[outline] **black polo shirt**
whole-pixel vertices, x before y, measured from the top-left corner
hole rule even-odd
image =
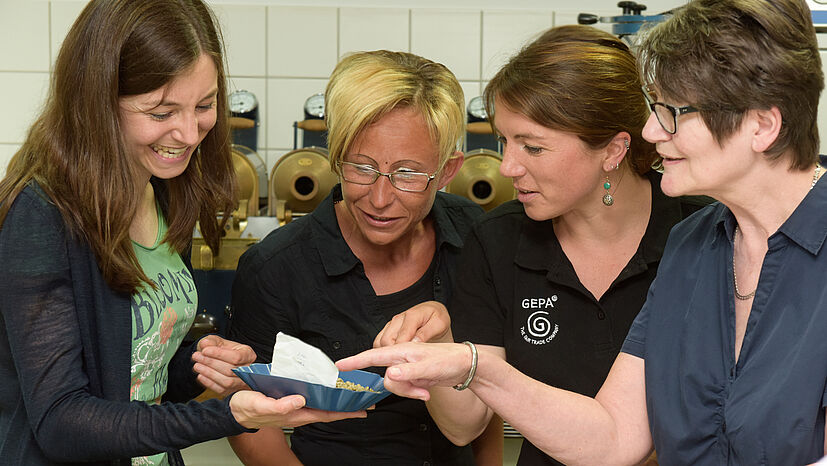
[[[511,200],[483,216],[467,239],[458,267],[462,280],[458,282],[450,306],[453,335],[457,341],[466,340],[505,348],[507,361],[528,376],[553,386],[591,396],[597,393],[617,355],[632,322],[644,303],[649,285],[654,278],[670,229],[686,215],[699,207],[665,196],[660,189],[660,174],[651,171],[647,176],[652,186],[652,203],[649,223],[637,251],[599,301],[583,286],[555,236],[552,220],[534,221],[527,216],[521,203]],[[518,464],[559,464],[525,440]]]
[[[429,271],[413,286],[393,295],[377,297],[364,271],[363,265],[352,252],[343,238],[334,212],[334,203],[341,200],[341,188],[337,185],[314,212],[274,231],[240,258],[233,290],[232,311],[228,334],[231,339],[250,345],[257,354],[259,362],[270,362],[276,333],[282,331],[319,348],[334,361],[371,348],[375,337],[393,315],[423,300],[433,299],[447,304],[455,279],[455,265],[465,236],[483,209],[466,199],[438,191],[430,216],[434,223],[437,251]],[[390,465],[473,465],[470,447],[457,448],[444,437],[430,417],[423,402],[392,395],[379,403],[365,418],[307,425],[295,429],[291,441],[293,450],[305,465],[353,464]]]

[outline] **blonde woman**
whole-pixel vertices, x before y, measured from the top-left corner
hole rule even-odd
[[[396,314],[417,303],[430,300],[447,302],[457,279],[454,269],[464,237],[481,209],[466,199],[439,191],[455,176],[462,163],[462,154],[455,151],[464,129],[463,91],[453,74],[445,66],[409,53],[376,51],[353,54],[343,59],[334,70],[325,93],[331,167],[342,181],[312,213],[276,230],[240,258],[233,295],[229,336],[254,348],[260,361],[269,361],[276,333],[282,331],[318,347],[334,360],[370,349],[378,332]],[[355,464],[388,465],[473,465],[470,448],[459,448],[446,439],[431,418],[424,403],[393,396],[379,403],[367,419],[306,426],[295,430],[288,450],[281,430],[267,429],[230,439],[237,454],[246,464],[290,464],[300,460],[304,465]]]

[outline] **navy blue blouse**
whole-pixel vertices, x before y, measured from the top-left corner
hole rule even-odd
[[[653,440],[661,464],[689,464],[800,465],[818,460],[824,453],[825,425],[825,383],[827,379],[827,256],[824,246],[827,233],[827,182],[820,182],[813,188],[784,224],[770,237],[738,362],[734,359],[735,317],[732,270],[734,218],[726,206],[716,203],[688,218],[672,230],[659,270],[644,307],[632,327],[621,351],[645,359],[646,402]]]

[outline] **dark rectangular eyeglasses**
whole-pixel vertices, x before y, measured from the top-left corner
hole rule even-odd
[[[651,85],[641,86],[647,103],[651,110],[655,115],[659,123],[666,132],[674,135],[677,131],[677,120],[679,116],[688,113],[699,112],[697,108],[690,106],[677,107],[672,105],[660,102],[656,102],[652,95]]]

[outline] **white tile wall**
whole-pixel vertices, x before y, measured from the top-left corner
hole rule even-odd
[[[348,52],[381,49],[386,49],[396,51],[409,51],[409,9],[352,8],[340,8],[339,13],[340,20],[339,35],[339,55],[341,56]]]
[[[215,5],[214,10],[222,27],[225,43],[229,74],[234,76],[257,77],[266,77],[266,17],[266,7],[262,6],[228,5]]]
[[[481,35],[481,13],[477,11],[456,10],[414,9],[411,13],[411,52],[441,63],[445,65],[461,80],[472,80],[479,79],[480,73]],[[451,44],[450,48],[445,44]]]
[[[0,12],[0,30],[3,34],[4,39],[0,41],[0,65],[3,70],[28,71],[49,71],[49,4],[45,2],[18,2],[4,1],[2,5],[2,12]]]
[[[268,72],[269,76],[286,77],[301,77],[324,78],[328,77],[338,60],[338,8],[268,7],[268,40],[267,44]]]
[[[23,142],[27,130],[38,114],[45,100],[48,86],[49,72],[0,72],[0,102],[3,102],[2,109],[2,118],[0,118],[0,143],[19,143]]]
[[[518,52],[522,46],[535,38],[541,33],[553,25],[553,13],[550,9],[546,11],[484,11],[482,26],[482,78],[488,80],[505,64],[510,57]]]

